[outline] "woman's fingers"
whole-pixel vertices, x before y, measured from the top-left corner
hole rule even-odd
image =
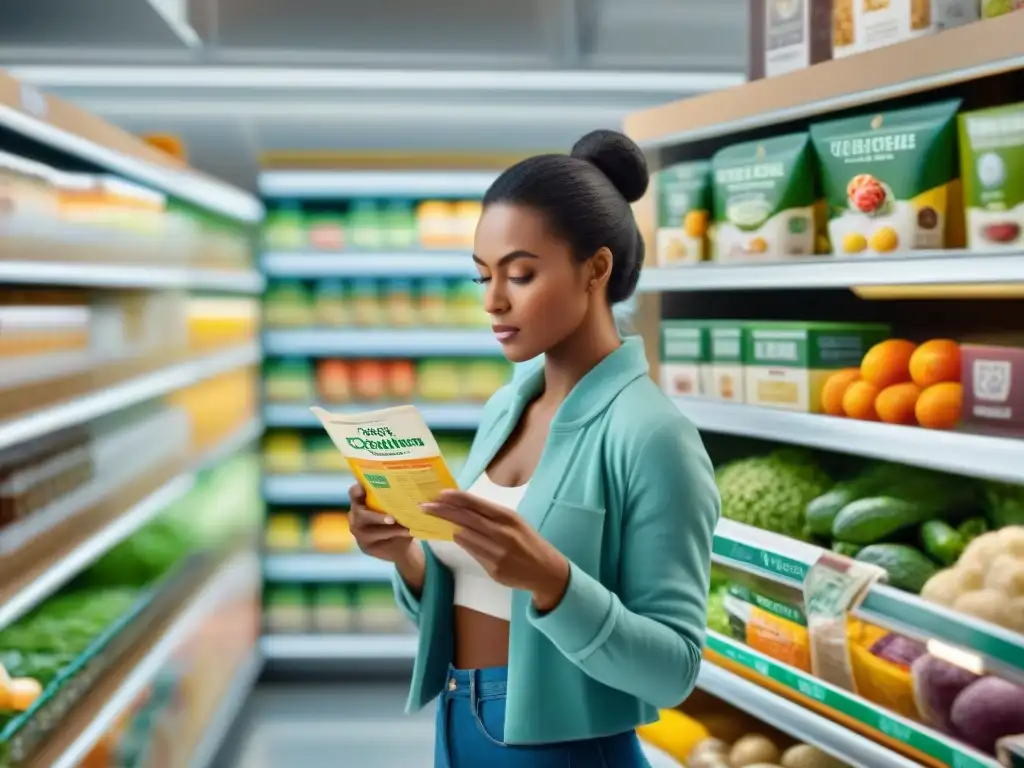
[[[446,520],[462,528],[484,532],[491,529],[492,524],[489,518],[483,516],[472,510],[459,506],[450,505],[443,502],[432,502],[421,505],[422,509],[433,516]]]

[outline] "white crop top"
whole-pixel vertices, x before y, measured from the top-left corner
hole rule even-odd
[[[431,541],[428,545],[440,561],[451,570],[454,580],[454,605],[462,606],[507,621],[511,619],[512,590],[493,581],[480,564],[455,542]],[[468,492],[509,509],[517,509],[529,485],[511,487],[496,485],[484,472],[470,488]]]

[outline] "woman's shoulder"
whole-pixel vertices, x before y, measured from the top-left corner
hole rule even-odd
[[[664,393],[653,379],[646,375],[636,379],[624,388],[611,404],[609,408],[608,428],[614,431],[615,435],[625,440],[647,440],[653,432],[680,432],[697,435],[696,427],[671,398]]]

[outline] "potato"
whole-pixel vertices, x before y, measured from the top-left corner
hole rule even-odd
[[[845,764],[814,746],[807,744],[799,744],[790,748],[782,755],[781,764],[782,768],[845,768]]]
[[[775,763],[779,760],[780,754],[775,744],[768,738],[758,734],[750,734],[736,741],[729,753],[729,762],[733,768],[747,768],[758,764]]]

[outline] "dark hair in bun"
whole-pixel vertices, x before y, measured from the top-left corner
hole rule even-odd
[[[608,130],[590,132],[575,143],[570,155],[557,154],[537,155],[519,162],[502,173],[489,188],[483,199],[484,206],[500,203],[527,206],[543,213],[554,231],[570,243],[575,258],[584,262],[602,247],[608,247],[613,256],[613,267],[608,287],[608,300],[614,304],[628,299],[635,291],[644,257],[644,245],[629,204],[641,198],[646,191],[649,181],[646,159],[638,146],[622,133]]]

